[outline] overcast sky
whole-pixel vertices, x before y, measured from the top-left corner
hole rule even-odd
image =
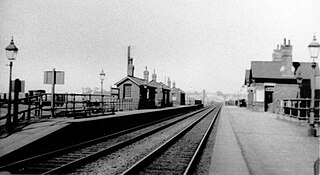
[[[143,72],[146,65],[151,75],[155,68],[159,81],[164,81],[166,76],[176,81],[177,86],[186,91],[191,90],[214,92],[218,90],[227,93],[235,93],[239,91],[244,82],[245,69],[250,69],[250,61],[271,61],[273,51],[277,44],[282,44],[284,38],[290,39],[293,46],[293,61],[310,61],[307,45],[311,42],[314,32],[320,40],[320,4],[318,0],[283,0],[279,1],[253,0],[201,0],[179,0],[126,0],[113,0],[109,1],[95,0],[86,1],[82,0],[0,0],[0,69],[0,92],[8,92],[9,71],[8,62],[6,57],[5,48],[10,42],[12,35],[19,50],[17,58],[13,63],[13,79],[18,78],[26,81],[26,91],[32,89],[44,89],[50,92],[50,85],[43,84],[44,72],[55,68],[59,71],[65,71],[65,84],[56,86],[57,92],[80,93],[83,87],[100,87],[100,79],[99,74],[103,68],[106,75],[104,82],[104,88],[108,88],[127,75],[127,46],[131,44],[135,70],[135,76],[143,78]]]

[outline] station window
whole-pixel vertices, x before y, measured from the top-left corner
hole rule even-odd
[[[126,84],[125,86],[124,84],[124,98],[129,97],[131,97],[131,90],[132,86],[130,84]]]

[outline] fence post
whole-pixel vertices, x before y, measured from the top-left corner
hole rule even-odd
[[[27,120],[30,120],[31,116],[30,117],[31,113],[31,106],[32,100],[29,98],[27,98],[28,109],[27,114]]]
[[[91,114],[91,94],[89,94],[89,98],[88,105],[89,117]]]
[[[292,101],[291,100],[287,101],[289,102],[289,117],[291,117],[292,113]]]
[[[300,103],[301,103],[300,99],[296,102],[298,102],[298,106],[297,117],[300,118]]]
[[[286,101],[282,100],[281,103],[282,103],[281,106],[282,115],[284,116],[285,114],[285,108],[283,108],[287,106],[287,105]]]
[[[39,117],[42,118],[42,113],[43,99],[42,100],[43,95],[41,93],[39,96],[40,100],[39,98]],[[47,96],[45,93],[44,95],[47,100]]]
[[[73,94],[73,116],[76,117],[75,108],[75,100],[76,102],[75,98],[75,94]]]
[[[19,93],[21,90],[21,81],[19,79],[15,79],[14,84],[14,98],[13,103],[14,101],[13,108],[13,126],[16,126],[18,123],[18,119],[19,103]]]

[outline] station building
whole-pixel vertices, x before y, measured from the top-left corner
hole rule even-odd
[[[292,62],[292,46],[289,39],[288,44],[284,38],[284,42],[281,47],[277,46],[272,55],[272,61],[251,61],[251,69],[245,71],[245,84],[247,87],[248,94],[247,103],[247,107],[256,111],[264,111],[273,110],[273,103],[278,100],[285,99],[291,99],[299,97],[302,98],[311,98],[311,81],[313,81],[313,70],[311,66],[313,62]],[[317,63],[316,66],[315,72],[316,78],[316,98],[319,98],[320,94],[319,79],[320,75],[319,70],[319,66]],[[299,91],[299,86],[297,82],[297,76],[299,75],[303,78],[301,88]]]
[[[176,84],[174,80],[173,82],[173,86],[171,90],[171,97],[173,105],[174,106],[185,105],[185,99],[186,95],[185,95],[186,93],[182,90],[180,88],[176,88]]]
[[[130,57],[130,47],[129,45],[128,50],[127,76],[115,83],[115,84],[119,90],[119,100],[131,100],[138,103],[138,109],[150,108],[159,107],[165,107],[172,106],[171,89],[171,82],[169,78],[167,84],[161,82],[157,82],[157,76],[154,69],[151,82],[149,79],[149,72],[146,66],[143,74],[144,78],[139,78],[134,76],[134,71],[133,58]]]

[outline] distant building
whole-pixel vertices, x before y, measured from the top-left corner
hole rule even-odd
[[[171,95],[173,106],[185,105],[185,92],[179,88],[176,88],[176,84],[174,80],[173,82],[173,86],[171,90]]]
[[[152,108],[155,107],[155,95],[156,87],[148,85],[148,72],[149,71],[145,70],[144,75],[144,79],[138,78],[139,77],[134,77],[134,73],[133,58],[130,57],[130,45],[128,48],[128,55],[127,72],[127,76],[122,79],[116,83],[115,84],[119,90],[119,99],[124,99],[131,100],[137,103],[138,103],[138,109],[148,108]]]
[[[152,79],[148,84],[148,85],[156,88],[155,101],[155,103],[157,107],[161,107],[172,106],[170,95],[170,91],[171,89],[166,84],[161,82],[157,82],[157,77],[154,69],[154,73],[152,75]]]
[[[283,44],[279,49],[279,45],[274,51],[272,55],[272,61],[251,61],[251,70],[246,70],[245,79],[245,84],[248,88],[248,99],[247,106],[252,109],[256,111],[265,111],[272,110],[272,103],[280,99],[289,98],[298,98],[299,87],[296,78],[298,73],[300,73],[303,79],[302,84],[301,91],[299,95],[302,98],[311,98],[311,88],[310,84],[313,75],[313,71],[311,67],[312,63],[310,62],[292,62],[292,46],[289,39],[288,44],[285,38]],[[319,66],[317,63],[315,73],[319,78]],[[316,87],[316,98],[319,98],[319,87]]]
[[[154,71],[152,75],[152,79],[149,83],[149,72],[146,67],[145,71],[143,73],[144,78],[139,78],[134,76],[133,58],[130,57],[130,47],[129,45],[128,50],[127,76],[122,79],[115,84],[119,90],[119,99],[129,99],[134,101],[138,103],[139,105],[138,109],[161,107],[172,106],[171,96],[170,95],[171,87],[171,82],[168,78],[168,87],[165,83],[157,82],[157,76]]]

